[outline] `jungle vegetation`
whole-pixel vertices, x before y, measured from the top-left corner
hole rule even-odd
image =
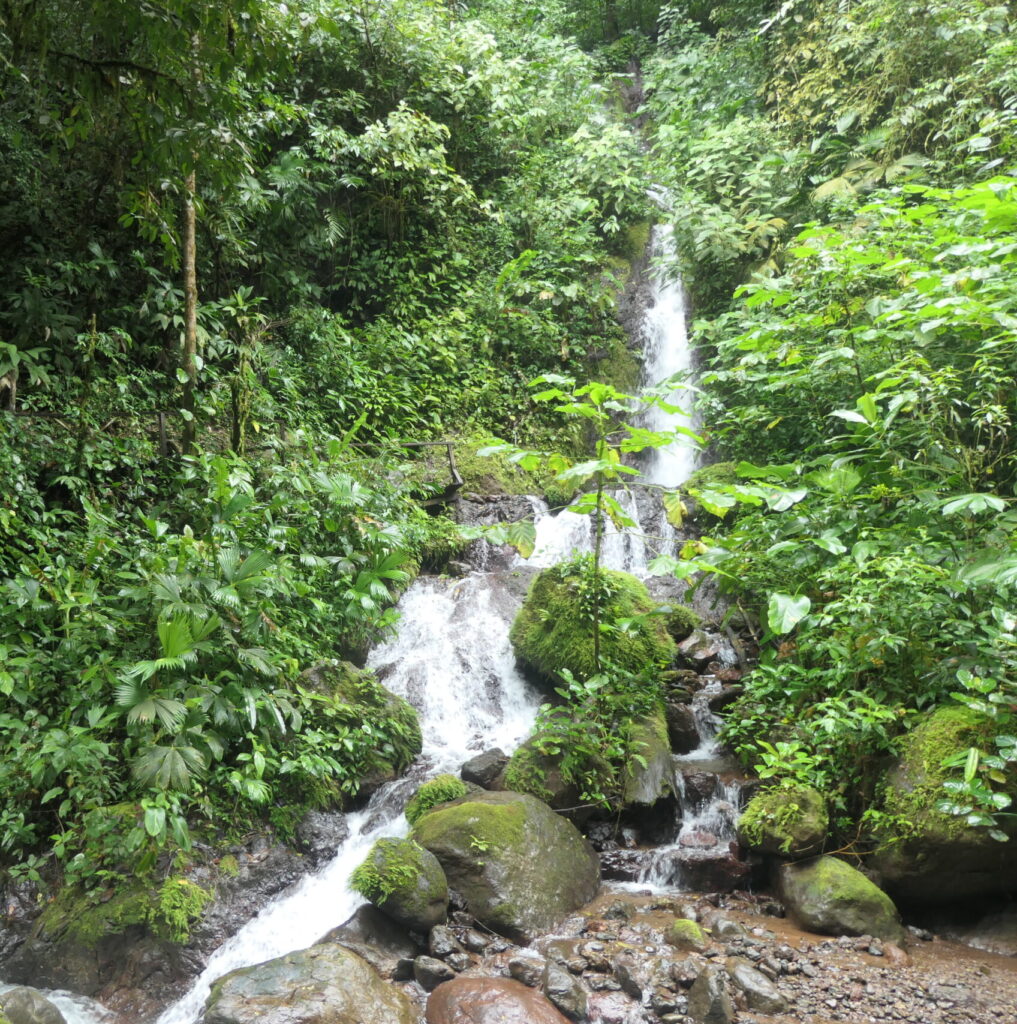
[[[618,292],[657,211],[646,192],[652,183],[667,189],[702,358],[700,422],[712,456],[734,464],[734,478],[699,481],[691,496],[710,518],[707,537],[661,570],[719,576],[759,631],[764,650],[728,737],[765,774],[831,792],[843,831],[874,812],[878,766],[921,710],[960,700],[997,721],[990,749],[956,752],[955,809],[998,831],[1017,749],[1014,604],[1017,182],[1014,5],[974,0],[911,4],[888,0],[545,0],[416,1],[0,0],[0,405],[0,604],[0,872],[37,879],[53,870],[91,887],[186,856],[193,837],[269,819],[284,835],[307,806],[348,802],[379,751],[396,761],[413,743],[404,717],[351,713],[357,695],[319,693],[300,673],[325,659],[355,660],[394,623],[393,601],[415,572],[461,543],[450,522],[421,512],[422,478],[407,440],[488,437],[580,457],[581,436],[563,415],[528,398],[533,378],[609,379],[626,342],[615,315]]]

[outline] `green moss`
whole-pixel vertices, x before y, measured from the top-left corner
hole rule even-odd
[[[895,834],[883,835],[886,840],[918,834],[937,840],[959,839],[971,834],[972,830],[961,817],[944,813],[936,809],[936,804],[944,798],[943,782],[949,778],[949,771],[941,765],[944,759],[970,747],[991,748],[995,731],[993,721],[962,706],[938,708],[927,716],[902,739],[900,768],[891,776],[884,800],[884,810]]]
[[[631,753],[622,778],[622,805],[629,806],[634,804],[651,805],[672,792],[672,756],[664,708],[662,702],[660,707],[647,716],[631,722],[627,727],[627,745]]]
[[[374,845],[366,858],[353,872],[350,878],[349,887],[375,905],[382,903],[398,891],[408,890],[415,886],[424,870],[422,860],[424,851],[416,842],[404,839],[380,839]]]
[[[220,858],[218,866],[221,874],[225,877],[230,878],[236,878],[239,874],[239,864],[235,855],[231,854],[227,854]]]
[[[739,837],[745,845],[774,854],[800,856],[817,853],[821,847],[830,826],[824,798],[815,790],[806,786],[791,785],[771,788],[758,794],[751,799],[739,818],[738,827]]]
[[[595,671],[592,612],[584,587],[588,574],[581,563],[573,561],[540,572],[534,579],[510,632],[510,639],[518,657],[546,679],[556,680],[563,669],[568,669],[579,679],[589,678]],[[675,645],[661,616],[649,616],[636,623],[630,630],[601,633],[601,659],[629,672],[638,672],[650,666],[663,666],[675,656]],[[647,615],[656,607],[642,582],[627,573],[603,569],[601,574],[606,593],[600,613],[601,623]]]
[[[180,944],[188,941],[190,928],[213,898],[212,893],[181,876],[167,878],[158,889],[135,882],[106,901],[96,904],[94,893],[84,893],[76,888],[63,889],[44,911],[40,919],[40,930],[43,935],[54,940],[65,938],[86,946],[94,946],[106,936],[121,934],[134,925],[147,925],[158,936]]]
[[[454,800],[466,795],[468,789],[461,780],[450,774],[442,774],[420,786],[405,808],[405,816],[412,826],[417,820],[437,805]]]
[[[665,617],[665,622],[668,633],[677,640],[682,640],[688,637],[694,630],[702,627],[702,618],[695,610],[686,605],[671,605],[671,610]]]
[[[733,462],[720,462],[704,466],[693,472],[682,486],[685,491],[699,490],[708,488],[712,486],[737,483],[739,479]]]
[[[707,948],[709,944],[708,938],[701,927],[695,921],[680,918],[674,920],[665,931],[665,939],[668,944],[680,950],[689,950],[701,952]]]
[[[427,849],[437,836],[458,831],[470,836],[474,849],[513,850],[523,842],[526,819],[526,808],[520,803],[489,804],[476,801],[466,801],[437,809],[421,818],[414,827],[410,837]]]
[[[632,393],[638,388],[641,378],[642,370],[638,359],[628,347],[624,335],[620,333],[608,337],[605,352],[593,363],[592,372],[597,380],[611,385],[623,393]]]

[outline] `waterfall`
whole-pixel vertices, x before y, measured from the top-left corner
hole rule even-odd
[[[677,255],[673,229],[670,225],[656,225],[651,235],[652,301],[644,316],[643,331],[645,336],[644,361],[644,378],[647,386],[656,387],[675,377],[680,384],[688,381],[692,373],[692,351],[688,341],[686,296],[682,280],[672,271]],[[648,452],[642,477],[646,482],[674,488],[685,482],[696,467],[698,448],[691,439],[679,436],[671,445]],[[668,403],[681,408],[685,414],[670,413],[652,406],[645,415],[645,426],[651,431],[669,431],[678,426],[691,427],[693,423],[691,393],[686,387],[678,386],[663,396]]]

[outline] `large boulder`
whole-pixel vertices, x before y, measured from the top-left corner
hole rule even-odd
[[[0,1020],[6,1019],[11,1024],[66,1024],[65,1018],[59,1009],[36,989],[28,986],[18,986],[0,994]]]
[[[569,669],[578,679],[587,679],[595,673],[594,634],[591,623],[589,601],[582,583],[588,570],[582,563],[571,561],[544,570],[535,576],[510,632],[510,638],[517,657],[540,678],[556,683],[562,669]],[[601,621],[608,622],[622,618],[638,620],[629,631],[613,630],[600,636],[600,655],[602,663],[611,663],[623,670],[639,672],[652,665],[662,666],[673,660],[676,648],[667,628],[665,615],[646,616],[657,607],[643,583],[628,573],[602,569],[601,579],[608,596],[600,610]]]
[[[567,1020],[541,992],[512,979],[480,977],[460,977],[436,987],[428,999],[426,1009],[426,1024],[570,1024]]]
[[[797,785],[789,787],[775,787],[757,794],[747,804],[738,821],[738,837],[742,845],[752,850],[793,859],[817,855],[821,851],[828,831],[829,821],[825,801],[819,792],[808,786]]]
[[[948,795],[942,784],[949,777],[942,765],[943,758],[971,747],[993,749],[994,724],[990,720],[962,707],[947,707],[928,714],[903,740],[900,760],[888,774],[884,808],[890,820],[906,823],[895,831],[885,830],[871,862],[889,891],[904,903],[941,904],[967,900],[976,896],[1017,893],[1017,826],[1009,824],[1010,842],[995,841],[984,828],[969,826],[963,818],[938,811],[937,804]],[[1012,782],[1008,795],[1017,798],[1017,787]]]
[[[415,1024],[418,1014],[401,990],[383,981],[375,969],[355,953],[337,944],[323,943],[261,964],[231,972],[216,982],[206,1003],[202,1024]]]
[[[805,861],[786,862],[781,865],[779,875],[780,892],[790,917],[802,928],[821,934],[838,935],[869,935],[897,942],[903,941],[904,934],[896,908],[890,898],[863,874],[843,861],[829,855]]]
[[[444,871],[434,855],[410,839],[390,838],[376,841],[367,857],[355,870],[352,876],[352,886],[363,896],[397,923],[411,930],[425,933],[447,919],[448,887]]]
[[[573,824],[555,814],[546,804],[528,795],[507,791],[478,793],[432,810],[417,822],[411,837],[439,860],[451,887],[465,898],[471,912],[485,926],[516,941],[527,942],[552,928],[561,918],[593,898],[599,888],[599,864],[597,856]]]

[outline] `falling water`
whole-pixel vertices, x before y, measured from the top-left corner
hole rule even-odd
[[[655,269],[652,275],[652,302],[645,314],[643,325],[646,340],[644,352],[644,376],[647,386],[656,387],[675,378],[679,385],[663,395],[665,401],[682,409],[684,413],[670,413],[657,407],[650,407],[645,418],[645,426],[652,431],[668,431],[692,425],[691,392],[682,384],[690,378],[692,371],[692,351],[688,341],[686,296],[681,279],[672,272],[677,257],[673,229],[670,225],[656,225],[651,236],[651,258]],[[680,435],[672,444],[648,453],[642,477],[648,482],[674,488],[685,482],[696,466],[698,448],[692,439]]]
[[[407,698],[419,710],[424,749],[419,762],[430,773],[457,770],[464,760],[492,746],[515,747],[530,731],[539,701],[516,668],[507,634],[518,603],[494,576],[473,575],[458,581],[423,578],[414,583],[398,604],[402,615],[397,637],[373,650],[368,662],[389,690]],[[408,827],[402,811],[415,783],[413,779],[396,781],[378,791],[365,809],[348,817],[351,838],[341,846],[333,860],[272,902],[215,953],[189,992],[162,1014],[157,1024],[189,1024],[198,1018],[212,983],[227,972],[309,946],[351,915],[363,899],[347,889],[348,879],[377,837],[403,835]]]

